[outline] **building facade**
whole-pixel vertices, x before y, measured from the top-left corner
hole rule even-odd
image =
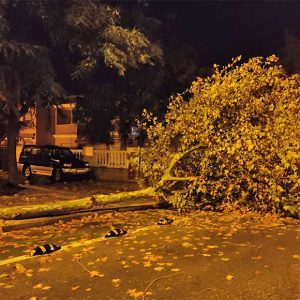
[[[19,136],[19,144],[23,145],[26,144],[51,145],[64,146],[73,148],[85,143],[78,138],[78,126],[74,120],[73,115],[73,111],[75,107],[75,103],[70,103],[66,104],[62,104],[58,106],[53,106],[46,108],[38,106],[29,110],[29,111],[21,120],[28,125],[21,129]]]

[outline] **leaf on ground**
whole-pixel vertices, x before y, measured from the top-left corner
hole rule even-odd
[[[14,288],[14,285],[6,285],[7,286],[3,287],[7,289]]]
[[[8,277],[10,276],[6,273],[2,273],[1,275],[0,273],[0,278]]]
[[[203,253],[202,256],[206,257],[210,257],[212,255],[208,253]]]
[[[24,273],[26,270],[26,268],[21,264],[17,263],[15,266],[17,273]]]
[[[56,260],[54,261],[60,261],[64,260],[60,257],[58,257],[54,259]]]
[[[104,274],[102,274],[97,271],[90,271],[89,273],[91,277],[98,277],[103,278],[104,276]]]
[[[300,255],[296,255],[296,254],[291,256],[295,259],[299,259],[300,261]]]
[[[254,256],[256,257],[251,257],[252,260],[259,260],[263,257],[259,256]]]
[[[177,272],[181,270],[178,268],[172,268],[171,271],[173,272]]]
[[[79,289],[81,287],[79,286],[75,286],[70,289],[73,291],[75,291]]]
[[[230,260],[231,259],[227,258],[223,257],[225,258],[221,258],[221,260],[226,262]]]
[[[33,275],[32,270],[27,270],[25,274],[27,277],[33,277]]]
[[[144,267],[151,267],[152,266],[151,262],[147,261],[143,263],[144,265]]]
[[[51,289],[51,286],[46,286],[42,287],[42,290],[47,290]]]
[[[216,245],[215,245],[208,245],[207,248],[211,249],[215,249],[220,247]]]
[[[40,283],[38,284],[34,286],[33,285],[33,289],[40,289],[44,286],[42,285],[44,284]]]
[[[285,248],[283,247],[277,247],[277,249],[281,251],[285,250]]]
[[[234,277],[231,275],[227,275],[226,278],[226,280],[231,281]]]
[[[157,271],[161,271],[165,268],[163,267],[155,267],[154,270]]]
[[[119,279],[112,279],[112,285],[115,287],[119,287],[120,285],[121,280]]]
[[[74,259],[79,259],[80,260],[81,259],[83,255],[79,253],[75,254],[72,256]]]
[[[30,300],[38,300],[38,298],[34,296],[33,296],[28,299]]]
[[[93,289],[89,288],[88,288],[84,291],[89,292]]]
[[[136,291],[136,289],[129,289],[127,292],[127,294],[130,294],[128,295],[135,298],[135,299],[143,295],[144,294],[143,291]]]
[[[98,257],[95,262],[106,262],[108,259],[108,257],[106,256],[104,257]]]
[[[192,244],[188,242],[183,242],[182,245],[183,247],[188,248],[193,247],[193,244]]]
[[[42,267],[38,269],[38,272],[46,272],[50,271],[50,268],[44,268]]]

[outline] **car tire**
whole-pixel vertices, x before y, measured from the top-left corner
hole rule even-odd
[[[23,168],[23,174],[25,178],[26,176],[26,179],[30,179],[28,180],[32,179],[33,176],[30,165],[25,165]]]
[[[63,177],[62,171],[58,168],[57,168],[53,170],[52,177],[53,182],[57,183],[62,181]]]
[[[85,179],[88,181],[92,180],[93,181],[97,180],[96,179],[96,178],[95,174],[93,170],[90,171],[90,172],[85,175]]]

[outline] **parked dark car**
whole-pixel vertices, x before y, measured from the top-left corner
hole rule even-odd
[[[26,178],[31,179],[35,175],[42,175],[51,177],[54,182],[59,182],[68,175],[84,175],[85,177],[89,177],[91,173],[88,163],[81,160],[77,159],[70,149],[65,147],[51,146],[25,145],[22,150],[20,156],[18,164],[18,168]]]

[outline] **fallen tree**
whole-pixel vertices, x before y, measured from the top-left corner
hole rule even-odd
[[[188,91],[171,99],[165,119],[160,121],[150,113],[145,112],[141,125],[147,127],[148,141],[147,146],[142,149],[142,161],[140,172],[146,185],[156,186],[175,153],[182,153],[197,143],[203,146],[176,164],[173,173],[179,177],[197,176],[197,180],[177,182],[172,181],[162,189],[163,195],[167,201],[177,207],[185,208],[191,206],[217,205],[221,203],[232,206],[244,206],[263,211],[275,211],[280,212],[289,210],[292,215],[299,216],[300,195],[300,77],[297,73],[288,77],[275,55],[265,59],[261,57],[255,57],[244,63],[240,62],[240,56],[221,69],[216,64],[214,74],[206,78],[197,78]]]

